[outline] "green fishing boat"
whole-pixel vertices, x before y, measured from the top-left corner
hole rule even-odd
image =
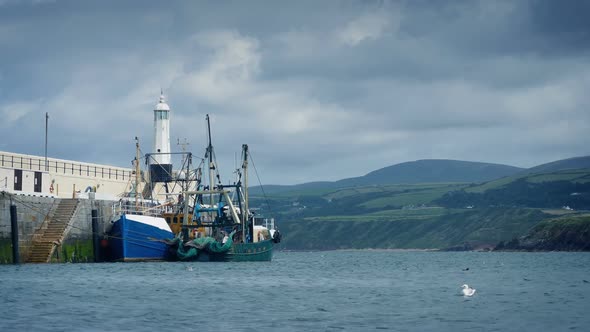
[[[166,220],[182,220],[181,230],[174,239],[167,240],[168,250],[168,255],[172,260],[191,261],[271,261],[275,244],[280,242],[281,236],[274,223],[274,219],[267,219],[257,215],[250,209],[248,201],[248,162],[250,157],[247,143],[242,146],[242,167],[236,170],[237,181],[229,185],[222,184],[218,173],[214,151],[211,141],[211,134],[209,116],[207,115],[208,144],[203,161],[195,171],[195,190],[184,190],[176,203],[180,205],[172,210],[183,212],[174,217],[167,216]],[[203,173],[208,174],[209,181],[208,185],[203,184],[202,177]]]
[[[171,243],[171,248],[176,248],[174,253],[179,260],[184,261],[214,261],[223,262],[272,261],[273,247],[275,243],[272,239],[251,243],[234,243],[231,239],[234,234],[230,235],[226,243],[220,243],[216,241],[211,237],[207,237],[194,239],[188,242],[181,243],[180,241]]]

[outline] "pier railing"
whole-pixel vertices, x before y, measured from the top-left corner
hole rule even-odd
[[[263,226],[270,230],[271,229],[275,229],[275,222],[274,218],[270,218],[254,217],[254,225]]]
[[[44,158],[38,157],[32,157],[0,153],[0,167],[7,167],[26,170],[37,171],[45,171],[58,174],[84,176],[107,179],[120,180],[124,181],[130,179],[133,175],[131,170],[121,168],[107,167],[95,165],[79,163],[50,159],[46,162]]]
[[[166,206],[158,204],[158,203],[141,199],[137,203],[132,199],[122,199],[116,203],[112,205],[113,215],[130,214],[138,214],[148,216],[159,217],[170,208]]]

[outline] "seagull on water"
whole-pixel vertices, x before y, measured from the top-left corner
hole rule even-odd
[[[477,289],[471,288],[466,284],[465,284],[461,286],[463,287],[462,292],[464,296],[469,297],[473,296],[475,294],[476,290]]]

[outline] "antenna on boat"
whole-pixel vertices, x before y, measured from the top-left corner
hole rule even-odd
[[[236,178],[235,183],[237,183],[239,174],[239,170],[237,166],[237,152],[234,152],[234,174],[236,174]]]
[[[181,146],[182,152],[186,152],[186,149],[189,144],[190,146],[190,144],[186,138],[183,138],[183,140],[181,143],[180,138],[177,138],[177,145]]]
[[[207,151],[209,167],[208,165],[209,171],[209,191],[213,190],[214,184],[214,176],[213,174],[215,169],[215,165],[213,161],[213,149],[211,136],[210,121],[209,115],[207,113],[206,118],[207,123],[208,143]],[[214,194],[210,193],[209,198],[209,204],[213,205],[213,195]]]
[[[177,138],[177,145],[181,147],[182,153],[182,161],[181,165],[187,165],[187,169],[185,175],[185,182],[183,186],[182,184],[182,190],[186,190],[185,191],[189,189],[189,185],[188,183],[189,179],[190,165],[190,151],[188,155],[186,152],[187,146],[190,145],[190,144],[186,138],[183,138],[183,140],[181,143],[180,138]]]
[[[136,157],[134,163],[136,176],[135,193],[135,203],[136,211],[139,211],[139,203],[138,196],[139,192],[140,174],[140,166],[139,161],[140,157],[139,140],[137,136],[135,137],[136,145]]]
[[[248,227],[249,208],[248,205],[248,169],[247,171],[248,163],[248,147],[247,143],[242,145],[243,155],[243,162],[242,166],[244,175],[244,210],[242,214],[243,219],[242,230],[242,237],[245,243],[246,235],[246,227]]]

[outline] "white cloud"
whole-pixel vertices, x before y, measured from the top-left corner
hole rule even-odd
[[[254,80],[259,72],[260,55],[258,48],[258,41],[254,38],[245,37],[234,31],[213,31],[215,32],[200,33],[189,39],[189,47],[187,59],[188,64],[192,61],[191,57],[199,58],[197,69],[187,71],[176,80],[175,85],[185,93],[203,98],[210,102],[217,103],[222,103],[229,99],[237,98],[250,91],[249,83]],[[196,47],[191,49],[193,42]]]
[[[17,121],[29,114],[41,109],[42,102],[39,100],[35,101],[22,101],[6,104],[4,105],[0,105],[0,118],[2,118],[1,125],[3,127],[10,127],[14,125]]]
[[[329,47],[331,42],[329,36],[317,31],[311,31],[307,29],[301,28],[278,33],[274,36],[281,48],[273,51],[277,52],[281,50],[281,56],[287,59],[294,58],[312,58],[318,55],[319,51],[328,47]]]
[[[394,32],[399,26],[399,15],[388,16],[383,13],[367,13],[369,14],[364,14],[348,23],[342,30],[336,32],[337,38],[340,42],[349,46],[356,46],[366,40],[378,40],[389,26]]]

